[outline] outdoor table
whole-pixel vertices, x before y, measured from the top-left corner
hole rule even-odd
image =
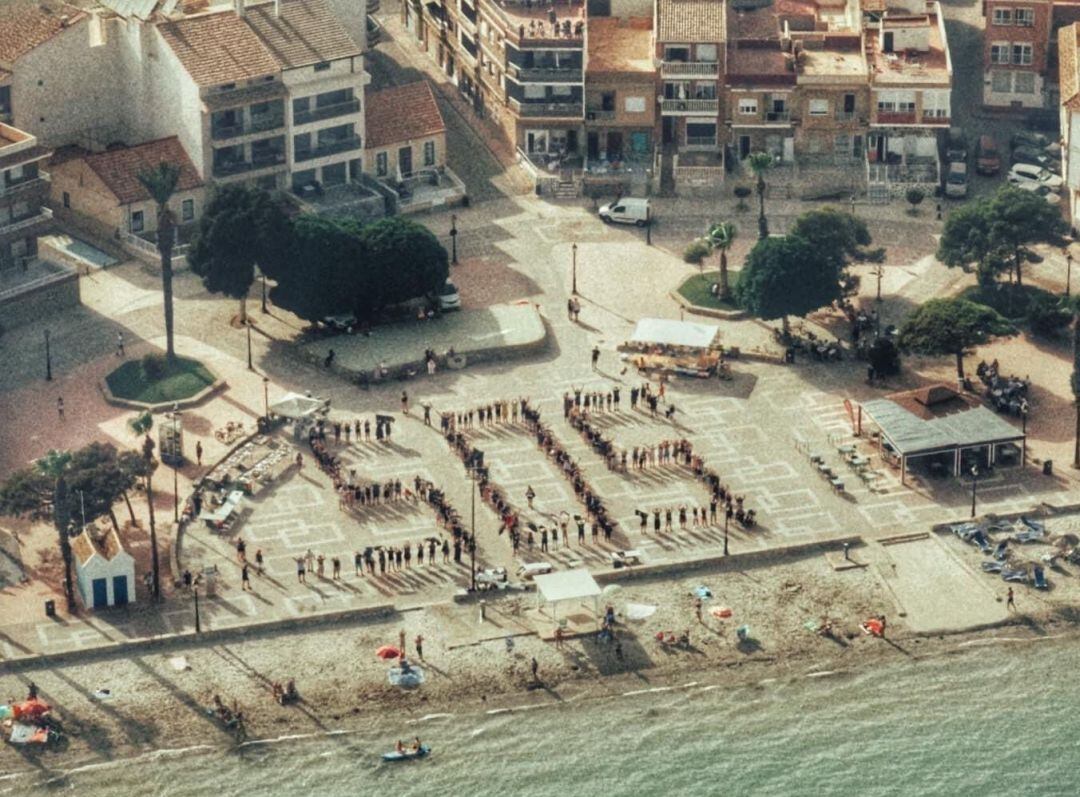
[[[823,456],[818,453],[811,453],[809,458],[811,463],[817,464],[823,463]]]
[[[854,445],[847,444],[847,445],[838,446],[837,450],[840,454],[845,456],[849,455],[854,454],[856,449]]]
[[[832,472],[830,467],[823,462],[819,462],[817,466],[819,471],[822,475],[831,476]]]
[[[211,511],[204,511],[200,513],[199,519],[204,521],[209,525],[217,525],[223,523],[238,507],[243,499],[244,495],[243,491],[236,490],[229,493],[225,501],[218,507]]]
[[[831,478],[830,482],[835,492],[840,492],[844,491],[844,483],[838,478]]]
[[[852,457],[850,461],[851,465],[857,468],[862,467],[869,465],[870,461],[869,457],[861,456],[857,456]]]

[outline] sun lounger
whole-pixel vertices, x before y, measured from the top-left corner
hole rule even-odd
[[[972,536],[980,530],[979,525],[972,523],[964,523],[960,524],[954,524],[951,528],[954,533],[964,541],[969,541]]]
[[[1010,539],[1020,543],[1026,543],[1040,540],[1044,537],[1045,532],[1041,530],[1030,529],[1016,534]]]
[[[1045,533],[1045,525],[1038,521],[1030,520],[1027,518],[1022,516],[1020,519],[1023,524],[1030,530],[1037,532],[1041,535]]]
[[[983,571],[989,573],[1000,573],[1004,566],[1002,562],[996,561],[983,561],[981,564]]]
[[[1007,549],[1008,545],[1008,540],[1002,540],[995,548],[993,554],[994,558],[1000,561],[1004,561],[1007,557],[1008,553]]]
[[[1048,589],[1049,586],[1045,576],[1045,570],[1040,566],[1035,566],[1033,569],[1033,579],[1034,585],[1037,589],[1044,590]]]
[[[1003,580],[1010,582],[1026,583],[1028,580],[1028,574],[1026,569],[1022,568],[1014,568],[1004,567],[1001,572]]]
[[[975,545],[984,553],[990,553],[992,550],[992,546],[989,539],[983,531],[980,529],[970,537],[969,542]]]

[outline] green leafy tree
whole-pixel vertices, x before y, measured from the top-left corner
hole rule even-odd
[[[445,283],[449,274],[449,262],[447,252],[432,232],[425,227],[405,217],[395,216],[380,220],[364,228],[361,235],[366,247],[371,269],[378,274],[377,285],[381,287],[380,306],[398,303],[435,291]]]
[[[747,160],[749,166],[756,178],[756,189],[759,200],[759,215],[758,219],[759,239],[767,238],[769,234],[767,219],[765,213],[765,201],[766,185],[764,175],[773,165],[773,156],[766,152],[755,152],[750,155]]]
[[[277,277],[287,267],[292,225],[281,204],[268,191],[240,184],[230,184],[216,190],[200,219],[188,257],[192,270],[201,277],[207,290],[239,300],[240,323],[247,323],[246,300],[258,267],[266,276]]]
[[[160,258],[166,339],[166,355],[170,362],[175,360],[174,335],[172,251],[174,246],[175,230],[175,219],[168,204],[179,184],[180,168],[174,164],[162,162],[155,167],[139,173],[137,178],[156,204],[157,234],[157,246]]]
[[[134,523],[134,516],[126,492],[134,487],[135,482],[131,473],[120,466],[118,450],[111,443],[93,442],[73,452],[66,473],[67,485],[72,494],[79,497],[81,518],[85,512],[86,523],[91,522],[99,517],[108,516],[115,531],[119,532],[119,525],[113,507],[116,501],[123,498],[127,504],[131,518]]]
[[[974,347],[985,344],[995,337],[1014,335],[1017,331],[1007,320],[990,307],[959,298],[931,299],[916,309],[905,321],[900,330],[899,345],[902,350],[929,356],[953,355],[956,359],[957,375],[959,380],[964,380],[963,357]]]
[[[737,228],[732,222],[718,222],[711,226],[707,235],[707,239],[712,249],[719,253],[719,261],[720,299],[727,302],[731,297],[731,291],[729,283],[728,262],[728,252],[733,245],[737,235]]]
[[[735,296],[738,303],[754,315],[767,320],[782,318],[786,333],[789,315],[803,316],[840,298],[839,276],[835,258],[826,255],[799,236],[790,235],[782,237],[770,237],[759,240],[747,258],[736,285]]]
[[[1015,278],[1017,285],[1022,285],[1022,265],[1032,259],[1031,244],[1056,240],[1067,228],[1058,210],[1036,194],[1005,185],[995,194],[964,206],[951,214],[944,227],[936,257],[948,266],[968,268],[973,265],[980,272],[980,281],[985,283],[1005,270]]]
[[[858,290],[859,278],[846,270],[854,262],[871,261],[878,262],[884,259],[884,249],[867,250],[873,241],[865,221],[850,213],[831,207],[824,207],[803,213],[796,220],[789,234],[804,239],[819,256],[830,259],[832,266],[836,271],[845,296]]]

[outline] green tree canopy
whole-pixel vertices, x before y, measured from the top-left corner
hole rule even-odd
[[[383,219],[364,228],[362,234],[372,270],[379,275],[374,281],[381,289],[378,307],[405,301],[435,291],[444,284],[449,274],[449,262],[447,252],[432,232],[425,227],[407,218],[396,216]]]
[[[877,253],[864,250],[873,240],[865,221],[851,214],[832,207],[824,207],[803,213],[796,220],[789,234],[800,237],[822,256],[830,259],[838,274],[853,261],[873,259]]]
[[[735,293],[738,303],[753,314],[766,320],[786,317],[790,315],[802,316],[834,301],[840,297],[839,273],[836,258],[816,248],[798,235],[760,239],[747,258],[736,286]]]
[[[1013,335],[1017,331],[1007,320],[990,307],[959,298],[943,298],[929,300],[916,309],[905,321],[901,328],[899,342],[901,349],[928,356],[954,355],[956,359],[958,379],[964,379],[963,356],[976,346],[985,344],[994,337]]]
[[[981,272],[995,275],[1004,269],[1014,274],[1018,284],[1022,284],[1022,267],[1031,254],[1028,248],[1031,244],[1052,241],[1065,232],[1067,226],[1056,208],[1048,203],[1038,194],[1003,185],[994,195],[966,205],[951,214],[944,227],[936,257],[948,266],[970,267],[973,263]]]

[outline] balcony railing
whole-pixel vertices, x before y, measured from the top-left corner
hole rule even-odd
[[[0,234],[7,235],[25,229],[32,227],[40,223],[48,221],[53,218],[53,212],[50,208],[42,207],[34,213],[17,218],[10,221],[0,221]]]
[[[362,139],[358,136],[352,136],[343,139],[325,142],[307,150],[299,150],[295,152],[294,160],[298,162],[310,160],[360,148]]]
[[[951,122],[951,117],[947,116],[937,116],[924,112],[922,118],[922,123],[929,125],[939,125],[948,126]]]
[[[661,112],[673,114],[682,113],[718,113],[719,109],[719,103],[718,99],[663,99],[661,102]]]
[[[47,189],[51,179],[49,173],[39,172],[37,176],[32,178],[26,179],[6,185],[0,184],[0,197],[13,197],[23,193],[29,192],[37,188],[43,188]]]
[[[896,112],[878,111],[875,120],[876,124],[914,124],[916,121],[916,115],[914,111]]]
[[[360,108],[360,100],[354,99],[348,101],[314,108],[306,111],[294,111],[294,121],[296,125],[305,124],[343,115],[357,113]]]
[[[249,161],[227,161],[213,164],[213,176],[229,176],[284,164],[286,159],[285,154],[283,152],[255,158]]]
[[[221,125],[212,125],[211,133],[213,140],[221,140],[233,138],[248,134],[268,131],[284,127],[285,123],[284,115],[271,115],[273,116],[253,117],[248,122],[229,126]]]
[[[717,145],[717,136],[686,136],[686,146],[689,147],[715,148]]]
[[[524,102],[511,98],[511,106],[520,116],[529,117],[568,117],[581,118],[583,114],[583,102],[564,102],[560,103],[544,102]]]
[[[586,121],[613,121],[616,117],[616,110],[589,109],[587,107],[586,112]]]
[[[713,78],[718,77],[718,62],[695,62],[663,61],[661,67],[661,77],[678,76],[687,76]]]
[[[583,78],[583,71],[581,65],[576,65],[564,67],[524,67],[509,63],[507,68],[511,75],[519,80],[529,82],[581,82]]]
[[[836,121],[852,121],[855,117],[855,111],[845,111],[839,110],[835,112],[834,117]]]
[[[768,123],[789,123],[791,120],[791,115],[790,111],[772,111],[765,113],[765,121]]]

